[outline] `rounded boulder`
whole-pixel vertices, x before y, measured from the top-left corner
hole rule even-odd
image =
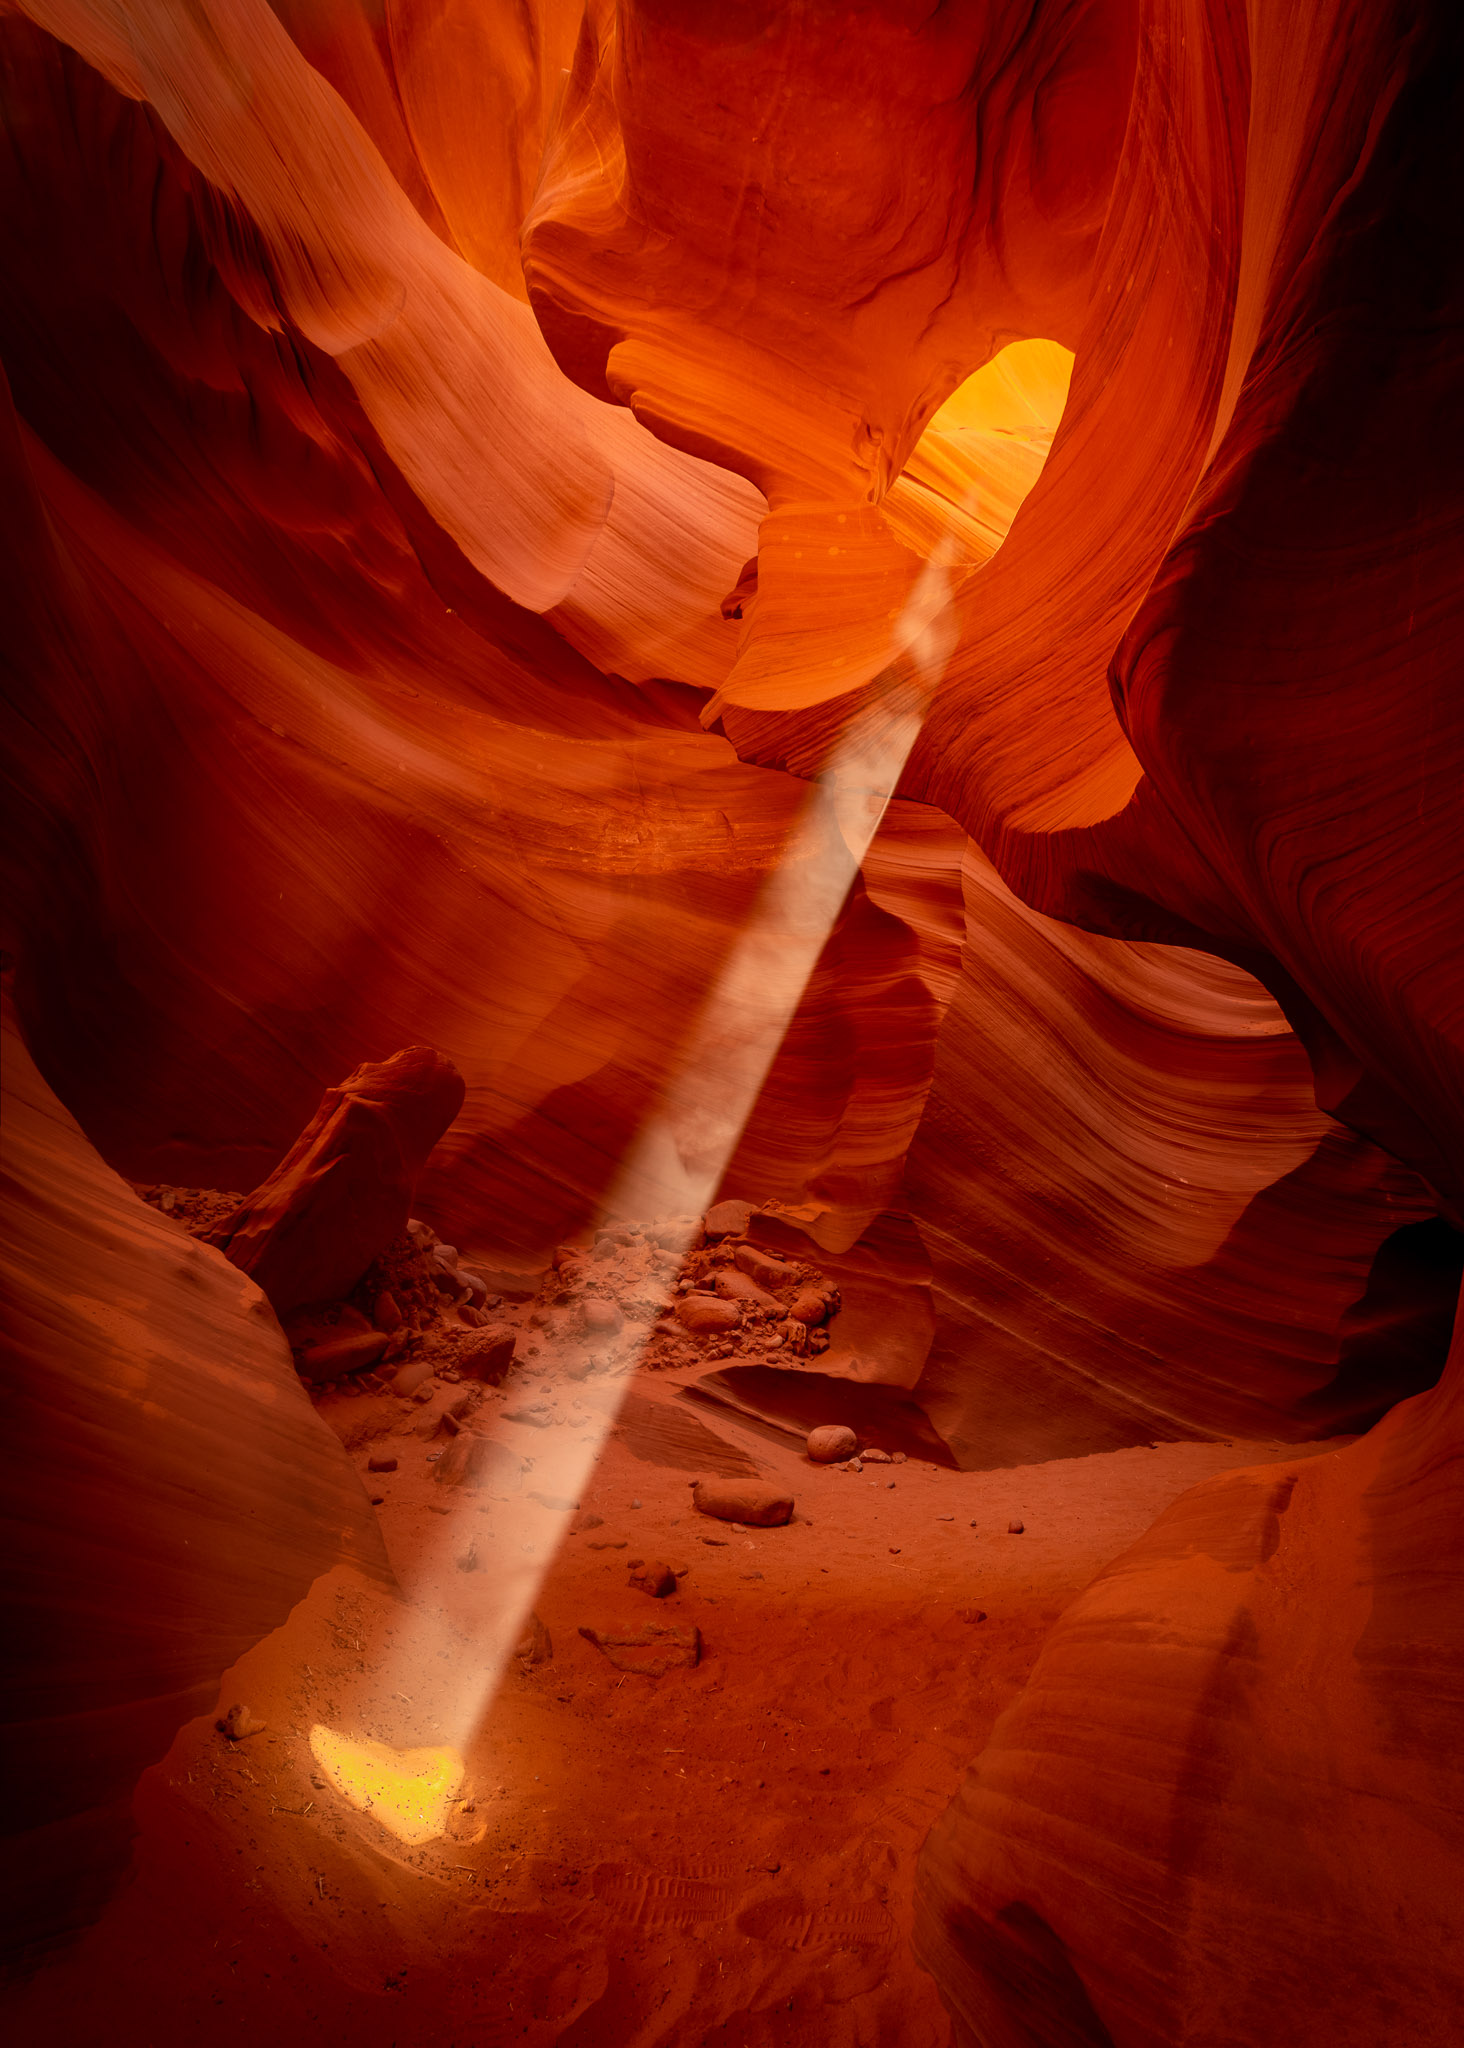
[[[806,1454],[812,1462],[825,1464],[843,1461],[856,1455],[858,1451],[858,1441],[853,1429],[842,1425],[830,1425],[816,1428],[809,1432],[806,1442]]]
[[[736,1330],[741,1323],[737,1304],[704,1294],[693,1293],[677,1299],[674,1311],[676,1319],[684,1328],[695,1334],[709,1334]]]
[[[724,1521],[762,1527],[783,1525],[792,1520],[794,1501],[790,1495],[768,1486],[740,1481],[698,1480],[694,1482],[692,1495],[694,1506],[702,1513]]]

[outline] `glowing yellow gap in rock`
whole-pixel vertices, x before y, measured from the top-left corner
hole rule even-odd
[[[310,1734],[310,1747],[317,1764],[340,1795],[409,1846],[419,1846],[442,1836],[464,1778],[464,1762],[456,1750],[446,1747],[397,1750],[375,1739],[349,1739],[318,1724]]]

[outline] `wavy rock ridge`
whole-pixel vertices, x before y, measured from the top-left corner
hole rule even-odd
[[[811,778],[890,801],[725,1171],[724,1193],[777,1205],[842,1285],[857,1343],[843,1370],[912,1391],[963,1465],[1001,1466],[1171,1438],[1372,1433],[1330,1458],[1219,1481],[1184,1500],[1068,1614],[923,1859],[921,1945],[964,2038],[985,2044],[1448,2040],[1463,1846],[1451,1727],[1462,1632],[1453,1578],[1460,1359],[1447,1351],[1464,1219],[1459,840],[1460,47],[1452,15],[1361,0],[1106,0],[1032,7],[499,5],[24,0],[0,17],[0,454],[7,631],[5,930],[20,1027],[16,1283],[48,1302],[85,1236],[89,1300],[145,1299],[182,1389],[219,1330],[245,1384],[280,1378],[230,1526],[297,1487],[269,1542],[231,1536],[215,1641],[166,1650],[197,1589],[151,1618],[121,1586],[119,1678],[96,1782],[28,1820],[106,1890],[126,1786],[220,1669],[371,1525],[293,1388],[285,1342],[202,1252],[195,1284],[115,1175],[224,1188],[266,1182],[326,1085],[407,1045],[433,1045],[464,1077],[466,1106],[420,1176],[418,1208],[446,1237],[532,1271],[594,1216],[694,1038],[706,993],[798,837]],[[107,1338],[102,1378],[166,1577],[191,1537],[124,1384],[131,1340]],[[75,1325],[35,1308],[19,1369],[56,1412],[98,1393]],[[78,1712],[74,1654],[41,1629],[26,1728]],[[96,1549],[112,1496],[91,1467],[68,1475],[60,1526]],[[48,1608],[93,1563],[56,1536]],[[22,1474],[21,1522],[52,1511]]]

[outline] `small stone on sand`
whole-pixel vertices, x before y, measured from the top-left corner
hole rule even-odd
[[[819,1426],[810,1431],[806,1440],[806,1453],[811,1462],[823,1464],[833,1463],[852,1458],[858,1452],[858,1442],[854,1431],[843,1425]]]

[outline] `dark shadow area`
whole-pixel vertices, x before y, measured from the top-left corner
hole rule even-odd
[[[955,1470],[957,1462],[921,1407],[907,1395],[880,1385],[854,1382],[815,1372],[756,1365],[731,1367],[711,1373],[681,1391],[683,1398],[711,1403],[732,1413],[748,1427],[780,1443],[800,1442],[813,1428],[840,1423],[855,1430],[864,1448],[879,1448]]]
[[[1378,1247],[1363,1295],[1344,1315],[1338,1365],[1331,1382],[1298,1402],[1298,1414],[1324,1414],[1328,1434],[1367,1430],[1397,1401],[1435,1386],[1446,1364],[1464,1271],[1464,1236],[1439,1216],[1401,1227]]]

